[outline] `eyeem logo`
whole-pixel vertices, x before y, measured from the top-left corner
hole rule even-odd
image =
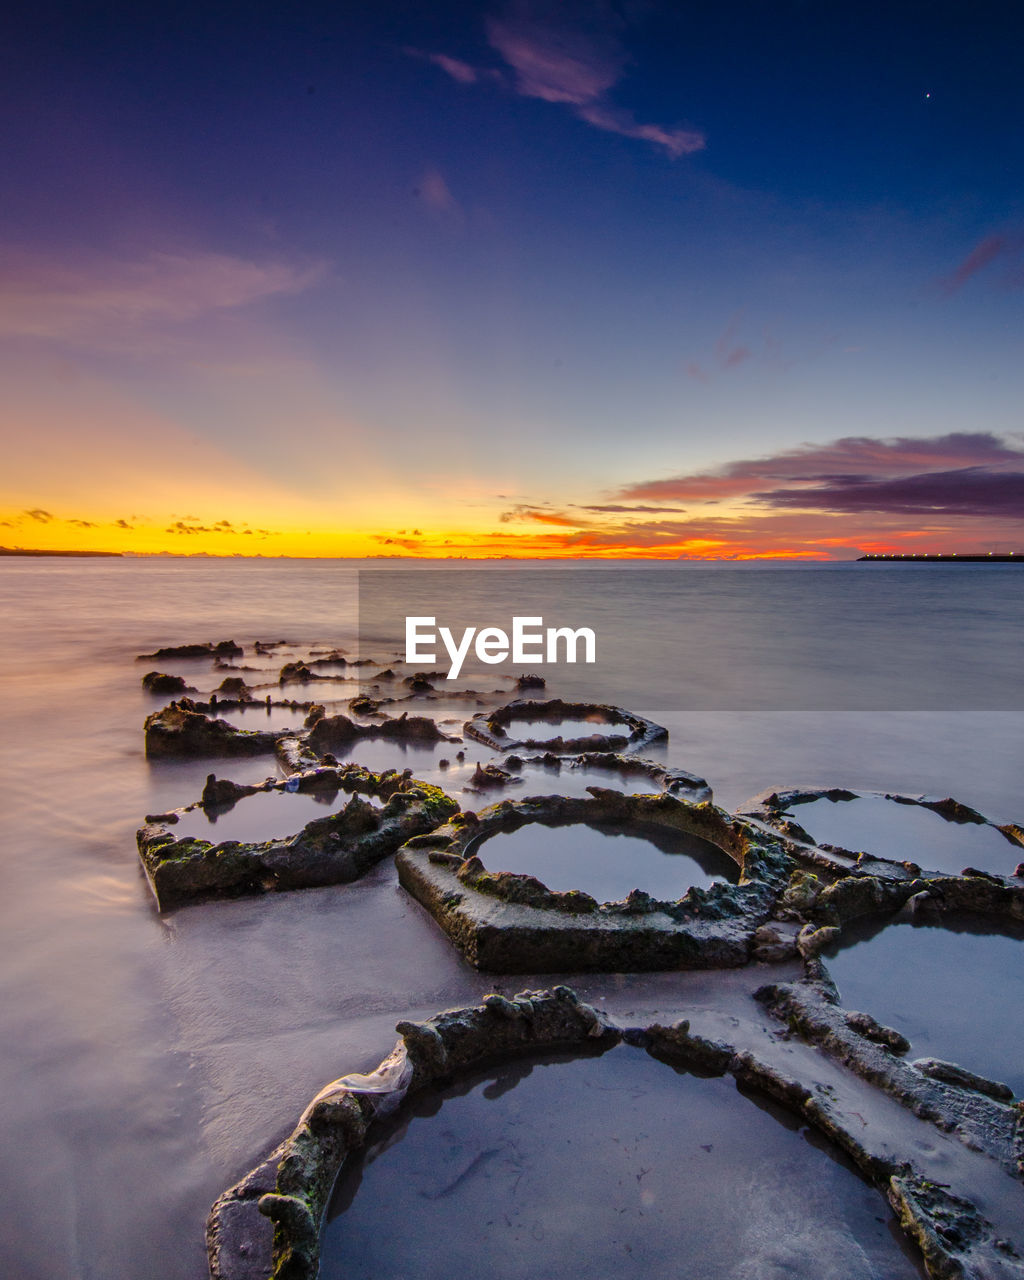
[[[543,627],[543,617],[514,617],[511,637],[499,627],[465,628],[459,641],[448,627],[435,628],[436,618],[423,616],[406,616],[406,663],[437,663],[437,642],[439,638],[447,651],[450,661],[447,680],[457,679],[472,645],[478,659],[485,664],[497,664],[510,658],[517,664],[558,663],[560,646],[566,663],[576,663],[579,646],[583,646],[584,662],[591,664],[596,661],[596,636],[591,628]],[[433,646],[429,651],[422,646]]]

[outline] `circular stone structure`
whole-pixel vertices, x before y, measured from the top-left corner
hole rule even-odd
[[[666,729],[632,712],[607,704],[567,702],[558,699],[543,701],[519,699],[489,712],[480,712],[464,724],[464,733],[496,751],[541,750],[560,755],[575,755],[587,752],[615,752],[639,750],[669,737]],[[532,727],[523,736],[508,731],[517,721]],[[545,735],[534,731],[536,726],[551,725],[552,733]],[[568,737],[558,731],[558,726],[567,722],[571,730]],[[592,732],[580,732],[592,725]]]
[[[212,1280],[314,1280],[319,1275],[438,1274],[485,1269],[467,1262],[474,1250],[505,1240],[510,1258],[530,1257],[528,1274],[547,1274],[544,1258],[581,1260],[580,1275],[602,1277],[626,1264],[670,1274],[681,1256],[714,1259],[710,1274],[743,1277],[841,1275],[855,1280],[922,1275],[921,1259],[892,1237],[876,1191],[884,1193],[933,1280],[1020,1280],[1018,1177],[997,1170],[1000,1135],[990,1131],[987,1145],[955,1127],[965,1110],[939,1094],[904,1122],[895,1121],[891,1099],[872,1109],[864,1080],[838,1090],[805,1072],[835,1074],[839,1066],[813,1066],[814,1052],[794,1053],[775,1035],[741,1046],[693,1033],[689,1021],[621,1029],[563,985],[552,990],[487,995],[482,1004],[396,1025],[400,1041],[374,1072],[337,1078],[317,1093],[286,1140],[215,1202],[206,1227]],[[566,1202],[564,1186],[599,1179],[608,1171],[608,1187]],[[444,1137],[418,1141],[417,1126],[437,1113]],[[756,995],[768,1008],[784,1004],[786,988],[765,988]],[[332,1195],[336,1211],[362,1199],[346,1239],[346,1214],[331,1223]],[[378,1158],[386,1181],[353,1191]],[[807,1014],[792,1004],[786,1014],[792,1033],[807,1024]],[[469,1098],[468,1124],[445,1108]],[[390,1212],[401,1216],[400,1226],[380,1234]],[[851,1165],[876,1192],[853,1178]],[[842,1011],[828,1006],[845,1031]],[[1013,1109],[987,1099],[1009,1117]],[[833,1030],[832,1054],[842,1038]]]
[[[1024,831],[1014,824],[997,825],[969,806],[950,797],[941,798],[892,792],[854,791],[839,788],[798,788],[761,793],[742,807],[742,812],[765,822],[794,841],[821,851],[835,864],[886,874],[920,874],[922,867],[941,874],[968,874],[975,868],[998,874],[1008,874],[1019,860],[1024,843]]]
[[[429,835],[408,841],[395,857],[401,884],[426,908],[473,965],[489,971],[515,973],[622,971],[733,966],[745,964],[752,954],[755,932],[768,918],[794,866],[778,839],[708,803],[692,804],[671,795],[631,795],[592,786],[589,798],[542,797],[503,801],[476,814],[462,813]],[[591,895],[577,890],[555,891],[533,876],[488,870],[474,852],[488,837],[517,830],[528,823],[610,825],[623,832],[662,833],[665,838],[691,837],[711,845],[735,865],[738,882],[691,888],[679,896],[662,899],[636,889],[617,902],[601,904]]]
[[[878,1190],[864,1182],[832,1143],[793,1125],[790,1115],[769,1097],[746,1098],[728,1078],[705,1078],[661,1063],[642,1048],[622,1044],[598,1053],[521,1058],[461,1077],[448,1087],[426,1090],[368,1132],[366,1147],[345,1161],[321,1237],[320,1280],[373,1276],[415,1276],[423,1280],[484,1274],[499,1280],[564,1273],[590,1280],[636,1269],[653,1276],[679,1275],[681,1258],[692,1260],[684,1273],[698,1276],[765,1277],[915,1280],[923,1273]]]

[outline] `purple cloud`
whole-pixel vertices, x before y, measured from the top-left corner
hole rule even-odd
[[[495,68],[478,68],[460,59],[441,53],[434,53],[406,46],[403,51],[406,55],[428,62],[436,66],[457,82],[466,85],[474,84],[484,80],[503,80],[502,72]]]
[[[415,190],[415,194],[432,216],[447,222],[459,224],[463,221],[463,212],[460,204],[451,191],[443,175],[435,169],[428,169],[421,178]]]
[[[607,96],[621,78],[629,60],[611,20],[595,24],[595,14],[588,11],[588,29],[572,22],[561,7],[547,8],[541,13],[531,4],[519,4],[504,16],[487,20],[486,28],[489,43],[512,71],[514,93],[569,108],[580,120],[606,132],[654,144],[674,158],[704,149],[707,140],[700,130],[639,122],[629,111],[614,104]],[[459,83],[469,85],[485,79],[508,83],[501,70],[477,67],[450,56],[406,48],[407,54],[433,63]]]
[[[808,509],[845,513],[874,512],[909,515],[994,517],[1024,519],[1024,472],[1003,472],[977,467],[905,476],[895,479],[877,480],[850,478],[808,489],[780,489],[751,495],[755,500],[773,508]]]
[[[995,233],[981,239],[951,273],[939,281],[940,290],[948,296],[958,291],[972,278],[1000,259],[1008,260],[1003,283],[1018,288],[1024,281],[1024,274],[1020,262],[1021,251],[1024,247],[1024,235]]]
[[[773,492],[794,482],[806,484],[858,484],[952,468],[995,467],[1024,460],[1024,450],[987,432],[962,432],[927,438],[898,437],[885,439],[846,437],[824,445],[807,445],[760,458],[739,460],[713,471],[679,474],[671,477],[638,482],[621,489],[617,495],[622,500],[705,501]]]
[[[672,513],[681,514],[685,513],[685,508],[673,506],[634,505],[610,504],[594,505],[582,505],[580,509],[596,513],[609,514],[653,514]]]

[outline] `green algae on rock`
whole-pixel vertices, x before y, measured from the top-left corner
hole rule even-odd
[[[768,920],[793,867],[779,840],[707,803],[690,804],[672,795],[630,795],[591,786],[589,798],[542,797],[503,801],[477,814],[464,812],[430,835],[412,839],[395,858],[401,883],[432,915],[472,964],[487,971],[517,973],[620,971],[738,966],[750,959],[756,930]],[[638,890],[617,903],[601,904],[579,891],[554,892],[533,877],[486,871],[472,849],[489,834],[511,830],[533,822],[639,824],[695,835],[721,849],[739,867],[740,883],[691,888],[676,901],[659,901]]]
[[[412,837],[430,832],[457,812],[458,805],[438,788],[393,770],[379,775],[354,764],[296,774],[285,783],[273,783],[251,790],[315,789],[329,786],[352,795],[346,806],[322,818],[315,818],[291,836],[255,842],[234,840],[217,843],[193,837],[177,839],[173,830],[176,814],[164,815],[137,831],[138,852],[160,910],[211,897],[225,897],[351,882]],[[360,797],[360,793],[384,800],[380,809]]]

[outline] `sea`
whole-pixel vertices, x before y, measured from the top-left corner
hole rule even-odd
[[[338,1074],[373,1069],[395,1042],[394,1022],[543,982],[478,974],[464,963],[426,914],[402,892],[389,862],[353,885],[199,905],[160,915],[139,867],[134,834],[146,815],[198,799],[210,761],[147,761],[142,720],[163,701],[142,691],[140,653],[193,641],[317,643],[401,664],[404,616],[434,617],[438,626],[508,627],[515,616],[595,631],[597,661],[544,667],[548,695],[624,706],[669,729],[657,759],[707,778],[720,805],[733,809],[762,789],[821,785],[955,797],[999,823],[1024,821],[1024,569],[1011,565],[426,562],[183,558],[13,559],[0,560],[0,750],[2,754],[0,938],[0,1113],[7,1155],[0,1168],[0,1273],[26,1280],[199,1280],[207,1274],[202,1228],[211,1202],[288,1132],[310,1096]],[[577,984],[616,1013],[672,1005],[683,978],[608,976]],[[253,782],[276,772],[272,758],[215,763],[219,775]],[[472,660],[465,675],[483,687],[515,672]],[[470,760],[490,758],[484,748],[467,743]]]

